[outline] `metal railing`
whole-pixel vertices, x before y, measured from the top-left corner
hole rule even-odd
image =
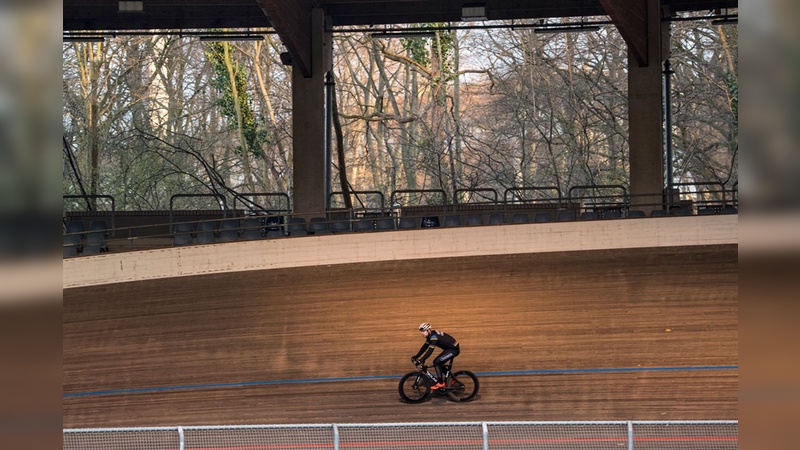
[[[288,208],[289,196],[283,193],[257,193],[243,194],[235,200],[233,211],[227,208],[224,197],[216,194],[179,194],[170,198],[170,211],[114,212],[113,197],[95,196],[112,200],[111,225],[101,243],[103,251],[118,252],[186,245],[293,236],[302,236],[361,231],[379,231],[447,226],[489,225],[540,222],[720,214],[736,214],[738,183],[729,190],[718,183],[675,183],[679,187],[690,186],[690,196],[700,192],[709,198],[687,199],[668,199],[666,193],[631,195],[622,185],[572,186],[567,196],[562,196],[557,187],[551,186],[507,188],[501,200],[495,190],[481,188],[456,190],[457,203],[448,203],[447,192],[438,189],[393,190],[388,205],[379,191],[358,191],[353,193],[366,203],[350,209],[331,209],[314,213],[295,214]],[[96,253],[85,252],[86,231],[70,231],[69,222],[88,222],[107,217],[108,212],[68,212],[64,218],[64,258]],[[214,199],[215,210],[174,210],[174,200],[183,198],[206,197]],[[270,204],[264,206],[251,198],[266,197]],[[88,200],[86,196],[63,196],[70,200]],[[239,209],[237,202],[252,203],[248,209]],[[331,198],[342,194],[334,191]],[[252,223],[254,219],[261,220],[257,225]],[[286,205],[273,204],[273,200]]]
[[[259,448],[331,448],[335,450],[346,448],[373,449],[402,448],[449,448],[485,450],[538,448],[596,450],[615,448],[632,450],[637,449],[713,449],[717,450],[738,449],[738,420],[722,421],[564,421],[524,422],[464,422],[272,425],[192,426],[179,427],[63,429],[63,450],[117,449],[180,450],[203,448],[225,448],[236,449]]]
[[[383,193],[379,191],[368,191],[349,191],[351,199],[356,200],[352,203],[354,204],[353,209],[358,210],[385,210],[385,199]],[[344,193],[339,191],[329,193],[328,201],[330,209],[339,209],[344,208],[345,204],[344,197]]]
[[[173,225],[173,215],[176,209],[174,206],[177,199],[186,198],[211,198],[217,200],[217,205],[222,213],[223,217],[227,217],[227,205],[224,196],[217,194],[176,194],[171,196],[169,204],[169,224],[171,229]]]
[[[233,209],[236,210],[239,208],[248,210],[250,214],[258,215],[271,214],[287,214],[291,211],[290,204],[290,199],[287,193],[280,192],[256,192],[252,193],[238,193],[233,202]],[[254,199],[262,199],[265,201],[258,202]],[[277,200],[278,204],[274,203],[274,200]]]
[[[674,194],[668,197],[669,207],[678,206],[683,203],[687,202],[699,207],[704,207],[733,205],[735,201],[733,190],[729,191],[722,182],[677,182],[672,184],[675,190]],[[672,197],[677,197],[677,201]]]
[[[455,189],[453,196],[453,204],[464,203],[482,203],[499,204],[499,198],[498,193],[495,189],[487,188],[465,188],[463,189]]]
[[[506,204],[517,203],[555,203],[560,207],[562,203],[562,195],[558,187],[554,186],[535,186],[525,187],[519,186],[507,188],[504,192],[504,201]]]

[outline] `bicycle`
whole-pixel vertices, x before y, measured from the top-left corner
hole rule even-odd
[[[398,388],[401,398],[408,403],[420,403],[429,398],[432,392],[430,387],[437,383],[436,376],[427,370],[432,366],[416,363],[417,371],[408,373],[401,378]],[[444,366],[445,387],[438,389],[434,392],[446,394],[452,400],[458,402],[467,402],[473,400],[478,393],[479,383],[477,376],[468,370],[461,370],[451,373],[452,363]]]

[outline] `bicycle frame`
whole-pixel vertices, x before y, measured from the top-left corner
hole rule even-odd
[[[419,375],[416,381],[424,380],[424,383],[431,387],[439,381],[434,374],[427,370],[434,366],[429,365],[421,364],[416,367],[418,367]],[[443,381],[451,379],[451,373],[452,363],[443,366],[444,371],[443,376]],[[440,389],[440,391],[444,391],[447,387]]]
[[[477,378],[472,372],[465,370],[452,372],[452,362],[443,366],[443,381],[445,386],[435,390],[430,389],[439,381],[429,370],[430,366],[422,364],[414,364],[417,370],[402,377],[398,387],[401,398],[405,401],[412,403],[418,403],[426,400],[433,393],[438,394],[445,394],[453,401],[471,401],[477,393],[479,384]]]

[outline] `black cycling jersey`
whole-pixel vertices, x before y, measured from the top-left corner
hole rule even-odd
[[[415,356],[416,359],[424,362],[432,353],[436,347],[446,350],[457,348],[459,344],[454,338],[447,333],[435,330],[431,330],[431,333]],[[424,352],[424,356],[420,357]]]

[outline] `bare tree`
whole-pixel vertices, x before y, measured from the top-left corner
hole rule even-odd
[[[505,188],[525,186],[557,186],[563,194],[576,184],[627,184],[629,179],[627,104],[627,47],[616,29],[605,27],[596,33],[537,35],[529,27],[490,30],[439,31],[434,38],[374,39],[366,33],[335,36],[335,76],[343,161],[339,164],[347,181],[335,181],[332,189],[355,191],[441,188],[449,193],[462,188]],[[281,44],[268,35],[265,42],[217,45],[217,63],[203,57],[208,44],[175,36],[118,37],[99,44],[69,44],[64,47],[64,96],[65,192],[80,193],[77,174],[84,175],[87,193],[115,195],[123,208],[163,208],[172,194],[232,190],[288,192],[292,188],[291,100],[290,69],[278,62]],[[675,174],[678,181],[719,181],[730,185],[738,179],[738,125],[737,28],[711,27],[702,22],[673,22],[672,45]],[[229,111],[220,106],[229,95]]]

